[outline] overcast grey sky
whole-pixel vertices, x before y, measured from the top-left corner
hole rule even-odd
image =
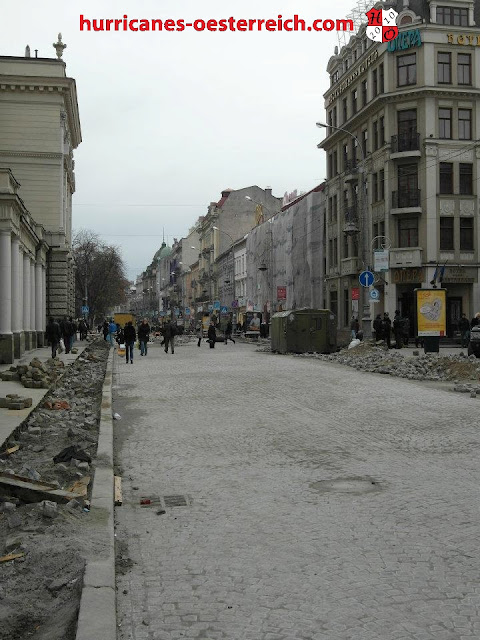
[[[221,190],[252,185],[271,186],[277,196],[294,189],[309,190],[325,178],[325,159],[315,145],[324,137],[314,122],[325,117],[322,96],[329,83],[325,67],[337,41],[337,33],[293,32],[196,32],[189,28],[182,32],[79,32],[79,15],[89,18],[152,18],[167,19],[276,18],[280,13],[284,19],[296,13],[305,20],[345,18],[355,4],[354,0],[288,2],[283,0],[229,2],[214,0],[202,2],[161,0],[84,0],[80,2],[23,0],[19,3],[3,3],[0,25],[1,54],[23,56],[26,43],[42,57],[56,57],[52,45],[60,30],[67,45],[64,55],[68,75],[76,78],[83,140],[75,155],[77,192],[74,197],[74,227],[95,230],[107,243],[119,245],[131,280],[147,266],[161,242],[162,226],[169,241],[185,235],[198,216],[205,214],[208,203],[219,199]]]

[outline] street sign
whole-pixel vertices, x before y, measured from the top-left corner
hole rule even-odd
[[[351,292],[351,297],[352,301],[358,301],[360,296],[360,291],[359,287],[352,287]]]
[[[380,293],[378,289],[373,288],[373,289],[370,290],[370,300],[373,302],[378,302],[380,299]]]
[[[187,307],[185,309],[185,315],[190,315],[190,309],[191,308]]]
[[[359,275],[359,281],[361,285],[365,287],[369,287],[373,284],[374,280],[374,274],[370,271],[362,271]]]
[[[239,306],[239,301],[237,300],[233,300],[231,306],[233,308],[238,308]]]
[[[208,306],[208,310],[209,312],[213,311],[213,304],[209,303]]]
[[[215,300],[214,302],[213,309],[216,310],[220,310],[220,302],[219,300]]]
[[[228,310],[227,306],[222,306],[221,309],[221,314],[228,314]]]
[[[160,317],[164,317],[166,316],[166,312],[164,311],[160,311],[159,314]]]
[[[374,272],[384,272],[389,270],[389,249],[376,249],[374,252]]]
[[[82,314],[88,314],[89,312],[89,307],[87,306],[82,306],[81,309]]]

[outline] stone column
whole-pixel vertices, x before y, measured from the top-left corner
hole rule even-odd
[[[30,259],[29,255],[25,253],[23,256],[23,323],[25,335],[25,349],[29,351],[32,347],[31,334],[31,323],[30,301],[31,301],[30,290],[31,285],[30,280],[31,273],[30,266]]]
[[[11,258],[11,271],[12,313],[11,312],[14,351],[14,358],[20,358],[23,351],[22,346],[22,336],[22,294],[20,264],[22,259],[20,252],[20,239],[15,235],[12,239],[11,248],[12,253]]]
[[[10,230],[2,230],[0,233],[0,329],[0,363],[5,364],[12,364],[14,359],[13,344],[12,321],[12,304],[11,295],[12,289],[11,260],[12,256],[11,245],[11,234]]]
[[[35,328],[36,326],[35,313],[36,309],[35,302],[35,262],[32,257],[30,260],[30,327],[32,335],[31,342],[31,347],[32,349],[36,348],[36,332]]]
[[[45,331],[47,318],[46,317],[47,312],[46,293],[46,269],[45,265],[42,265],[42,330]]]
[[[42,265],[39,257],[35,264],[35,327],[37,342],[37,347],[44,345],[43,320],[42,275]]]

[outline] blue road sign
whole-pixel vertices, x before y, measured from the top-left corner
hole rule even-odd
[[[220,310],[221,304],[220,306],[220,302],[219,300],[215,300],[214,303],[214,307],[213,305],[214,310]]]
[[[88,314],[89,312],[89,307],[87,306],[82,306],[81,311],[82,309],[82,314]]]
[[[221,314],[226,314],[228,313],[228,309],[227,306],[222,306],[221,309]]]
[[[208,310],[209,312],[213,311],[213,304],[209,303],[208,306]]]
[[[370,300],[376,302],[380,300],[380,291],[377,289],[374,288],[370,290]]]
[[[185,309],[185,315],[190,315],[190,309],[191,308],[187,307]]]
[[[374,279],[374,274],[370,271],[362,271],[359,275],[359,281],[361,285],[365,287],[369,287],[373,285]]]

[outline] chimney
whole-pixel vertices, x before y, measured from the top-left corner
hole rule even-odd
[[[29,58],[31,57],[30,48],[28,44],[25,49],[25,58]]]
[[[273,196],[272,195],[272,188],[268,186],[265,189],[265,195],[269,197]]]

